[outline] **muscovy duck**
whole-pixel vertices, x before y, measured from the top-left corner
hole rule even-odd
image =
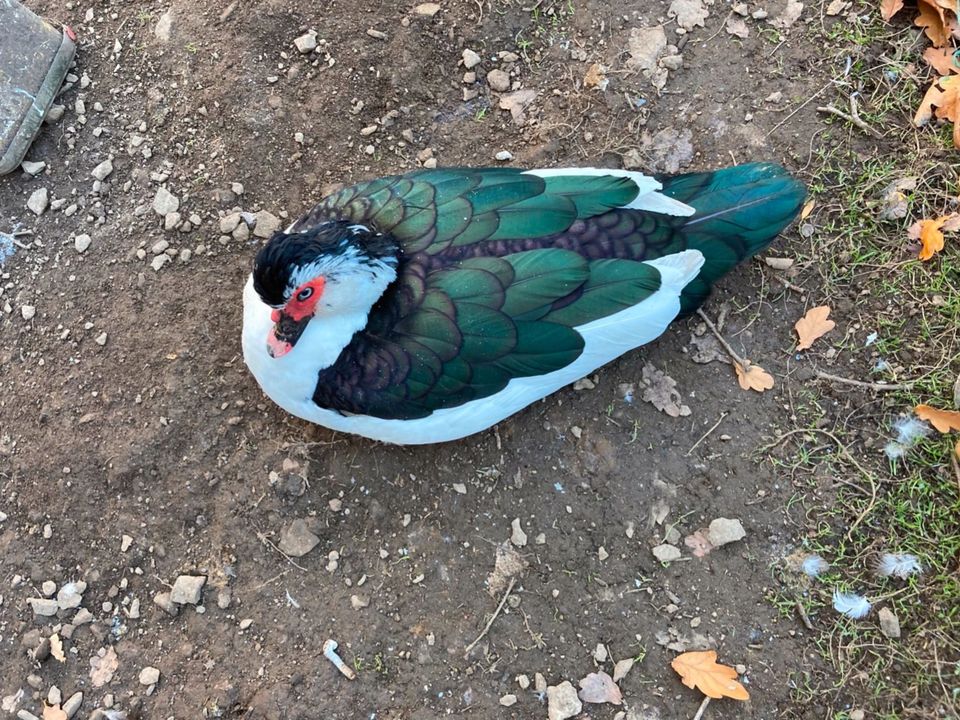
[[[458,439],[483,430],[627,352],[658,337],[676,317],[693,312],[706,298],[713,283],[737,264],[764,249],[796,215],[806,194],[803,185],[777,165],[756,163],[699,173],[653,178],[633,171],[598,169],[430,169],[363,182],[330,195],[283,232],[276,233],[258,253],[244,292],[243,352],[246,363],[265,393],[288,412],[332,429],[398,444],[425,444]]]

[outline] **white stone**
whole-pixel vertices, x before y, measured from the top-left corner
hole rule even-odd
[[[38,216],[42,215],[49,205],[49,194],[47,188],[39,188],[32,193],[28,199],[27,204],[28,209]]]
[[[302,54],[308,54],[317,48],[317,43],[316,35],[312,33],[307,33],[295,39],[294,43],[298,51]]]
[[[160,670],[154,667],[148,666],[142,669],[139,674],[139,680],[140,684],[146,686],[154,685],[160,680]]]
[[[162,186],[158,189],[152,204],[154,211],[159,215],[165,216],[178,210],[180,202],[179,198]]]
[[[75,249],[79,253],[83,253],[90,247],[92,240],[90,236],[86,234],[76,235],[74,242]]]
[[[113,171],[112,161],[108,158],[99,164],[91,171],[91,175],[97,180],[104,181]]]

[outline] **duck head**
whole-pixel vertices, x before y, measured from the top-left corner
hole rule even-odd
[[[399,250],[390,236],[377,233],[364,226],[341,221],[328,221],[298,232],[277,232],[256,255],[252,276],[254,288],[264,303],[272,308],[271,319],[274,324],[264,340],[270,357],[278,358],[290,353],[311,321],[322,322],[324,318],[368,313],[373,305],[396,278]]]

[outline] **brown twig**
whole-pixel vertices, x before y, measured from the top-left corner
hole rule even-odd
[[[751,363],[738,355],[729,344],[714,324],[701,308],[697,310],[698,314],[718,340],[725,350],[733,360],[740,364],[744,369],[748,368]]]
[[[710,435],[719,426],[722,421],[729,413],[726,411],[723,411],[717,421],[707,430],[705,434],[698,439],[691,448],[687,451],[686,456],[690,456],[694,449]]]
[[[796,609],[799,616],[804,625],[807,629],[811,631],[816,631],[806,611],[801,602],[798,599],[795,604]]]
[[[837,108],[833,105],[821,106],[817,108],[818,112],[834,115],[850,122],[864,131],[876,139],[883,139],[884,135],[866,123],[859,115],[855,97],[851,95],[850,100],[850,112],[848,113]]]
[[[516,582],[516,578],[511,578],[508,586],[497,608],[477,638],[465,648],[464,655],[468,655],[471,651],[489,631],[492,625],[501,612]]]
[[[889,384],[866,382],[833,375],[816,369],[815,375],[821,379],[877,391],[908,390],[913,387],[913,383]]]
[[[702,717],[711,699],[709,696],[705,696],[694,717],[693,720],[701,720]]]

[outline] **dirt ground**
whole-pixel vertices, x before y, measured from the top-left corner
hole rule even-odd
[[[799,616],[784,616],[767,600],[781,579],[771,571],[796,549],[807,529],[790,478],[778,475],[759,449],[788,426],[797,372],[791,330],[807,299],[777,282],[759,261],[724,280],[706,309],[740,353],[765,359],[778,387],[761,396],[738,389],[728,363],[692,361],[699,321],[680,321],[659,341],[606,367],[581,389],[568,388],[474,439],[433,447],[402,449],[335,434],[289,417],[262,396],[240,357],[241,290],[260,239],[220,235],[220,218],[236,209],[293,218],[333,186],[419,166],[490,165],[506,149],[517,166],[636,165],[649,170],[693,170],[759,159],[783,162],[802,176],[822,123],[808,99],[826,83],[817,47],[823,10],[811,6],[788,28],[769,23],[786,9],[780,0],[750,2],[744,18],[723,2],[710,6],[705,25],[680,35],[665,2],[572,0],[568,3],[443,0],[434,16],[410,5],[370,1],[311,3],[175,0],[168,6],[120,0],[90,3],[34,1],[27,4],[79,34],[75,84],[60,96],[66,115],[45,127],[28,158],[47,162],[37,178],[17,172],[0,180],[0,231],[30,230],[3,266],[0,323],[0,691],[6,710],[42,714],[41,699],[84,693],[78,717],[140,718],[546,718],[534,674],[557,686],[629,657],[637,661],[621,683],[625,705],[584,705],[583,718],[691,718],[703,696],[683,686],[669,665],[678,650],[716,647],[722,662],[741,667],[751,702],[714,701],[705,718],[826,718],[857,704],[841,694],[799,704],[792,692],[797,677],[826,674]],[[519,551],[529,563],[485,637],[467,652],[504,595],[487,593],[487,577],[516,517],[529,540]],[[660,92],[627,51],[633,29],[660,26],[679,49]],[[649,364],[673,376],[690,415],[672,418],[641,399],[643,368]],[[745,539],[697,559],[681,539],[720,517],[741,519]],[[44,597],[44,583],[83,582],[84,623],[71,607],[40,616],[28,600]],[[153,600],[183,575],[206,576],[200,604],[168,605],[174,617]],[[509,72],[515,89],[537,92],[514,118],[483,77],[498,67]],[[278,546],[293,521],[302,519],[320,543],[300,558],[285,557]],[[151,206],[160,184],[178,197],[182,224],[167,230]],[[342,678],[321,651],[334,638],[357,680]],[[25,205],[37,188],[47,188],[52,205],[37,217]],[[606,89],[584,87],[583,78],[594,62],[605,67]],[[669,538],[683,559],[661,564],[650,551]],[[481,55],[475,83],[464,83],[463,50]],[[799,237],[794,226],[769,254],[788,257]],[[90,663],[109,665],[117,657],[112,678],[97,688]],[[311,29],[321,43],[307,56],[292,41]],[[727,19],[742,19],[750,34],[743,40],[724,30]],[[113,171],[95,188],[91,170],[110,157]],[[826,396],[824,418],[842,411],[846,400]]]

